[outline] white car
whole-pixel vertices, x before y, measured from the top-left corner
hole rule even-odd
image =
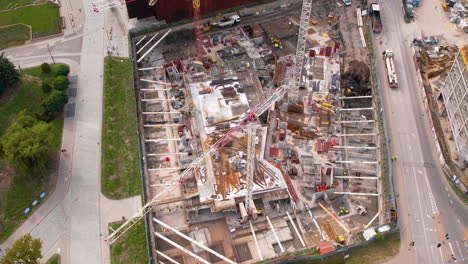
[[[345,5],[346,6],[350,6],[351,4],[351,0],[342,0]]]

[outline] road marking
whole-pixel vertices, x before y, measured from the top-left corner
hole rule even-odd
[[[447,243],[449,244],[449,246],[452,256],[456,258],[455,253],[452,246],[451,242]]]
[[[449,193],[447,193],[449,198],[451,197]]]
[[[445,190],[448,191],[448,187],[446,186],[445,185]]]
[[[443,258],[442,251],[442,247],[437,248],[439,249],[439,253],[441,258],[441,262],[439,263],[444,263]]]
[[[461,257],[463,257],[463,255],[464,255],[462,250],[461,249],[460,244],[459,246],[459,241],[456,241],[456,245]]]
[[[435,202],[430,185],[429,184],[429,183],[426,172],[425,174],[424,172],[424,176],[427,184],[429,197],[431,202],[433,213],[434,214],[439,214],[439,211]]]
[[[417,184],[416,175],[417,174],[414,174],[416,183],[415,182],[417,198],[419,206],[420,215],[423,216],[423,211],[420,197],[419,184]],[[430,244],[428,241],[428,237],[425,233],[426,226],[425,225],[424,220],[422,220],[422,226],[424,234],[424,237],[426,248],[429,247],[429,249],[431,248]],[[433,252],[432,249],[431,252]]]
[[[451,200],[450,201],[450,202],[453,206],[453,201]]]

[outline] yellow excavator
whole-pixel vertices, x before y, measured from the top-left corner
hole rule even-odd
[[[220,13],[215,17],[211,18],[209,22],[205,24],[203,24],[202,30],[204,31],[202,32],[207,32],[211,30],[212,28],[213,23],[217,21],[221,18],[222,18],[222,14]]]

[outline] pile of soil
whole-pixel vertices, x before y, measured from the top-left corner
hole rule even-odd
[[[341,81],[343,89],[348,90],[349,88],[352,92],[352,94],[347,94],[345,90],[345,94],[350,95],[371,95],[370,72],[369,67],[363,62],[354,60],[349,63],[349,70],[341,75]]]

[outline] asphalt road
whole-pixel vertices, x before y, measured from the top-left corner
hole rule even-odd
[[[460,263],[468,260],[464,240],[466,240],[468,212],[466,208],[457,198],[446,181],[439,163],[439,155],[435,150],[434,140],[429,123],[429,117],[423,105],[421,94],[422,85],[419,81],[414,62],[411,44],[414,33],[405,29],[406,25],[403,21],[403,14],[401,1],[394,0],[384,2],[382,6],[382,18],[384,29],[381,35],[374,35],[374,42],[381,44],[376,45],[376,53],[379,77],[382,85],[382,94],[390,144],[391,155],[397,155],[399,159],[392,164],[397,204],[401,229],[402,243],[400,254],[392,263]],[[395,62],[400,86],[396,89],[390,89],[387,83],[386,74],[381,55],[386,48],[395,51]],[[408,245],[414,241],[414,247]],[[444,238],[448,232],[449,239]],[[455,257],[455,262],[451,255]],[[441,243],[440,247],[436,246]]]

